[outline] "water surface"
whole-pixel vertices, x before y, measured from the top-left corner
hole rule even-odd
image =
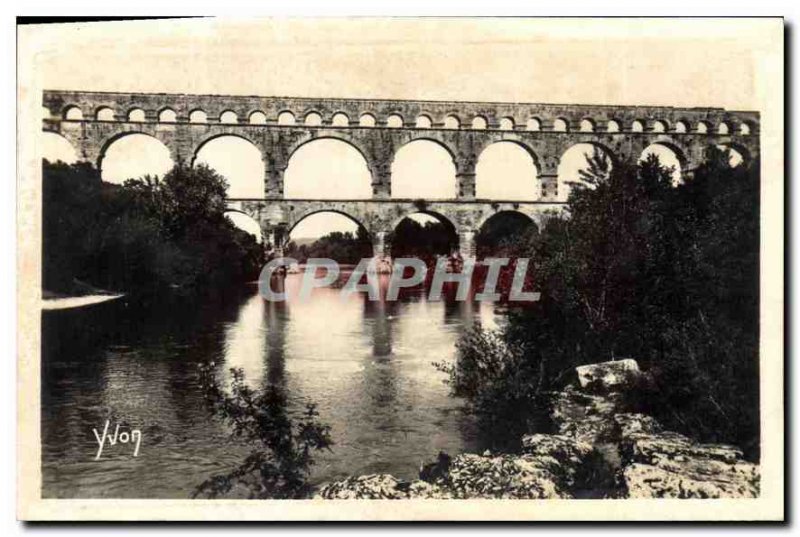
[[[248,382],[257,389],[270,382],[283,386],[289,395],[290,413],[302,410],[307,402],[316,402],[321,421],[332,427],[333,449],[317,457],[311,481],[318,483],[352,474],[387,472],[402,478],[414,478],[421,463],[431,461],[440,450],[455,453],[478,449],[482,443],[472,418],[463,411],[463,401],[451,396],[442,374],[431,362],[453,361],[458,334],[477,320],[490,325],[493,321],[492,305],[469,302],[427,302],[423,292],[412,293],[397,302],[371,302],[361,293],[342,301],[338,289],[317,289],[308,301],[265,302],[254,287],[213,300],[166,299],[146,306],[128,298],[78,309],[43,312],[42,399],[42,461],[44,497],[92,497],[186,498],[207,477],[233,468],[249,453],[249,447],[231,440],[225,425],[207,411],[197,381],[197,364],[213,361],[221,376],[231,367],[243,368]],[[93,427],[101,431],[107,418],[114,425],[139,428],[144,433],[138,457],[133,457],[133,445],[106,446],[99,461]],[[286,287],[294,290],[302,276],[287,276]]]

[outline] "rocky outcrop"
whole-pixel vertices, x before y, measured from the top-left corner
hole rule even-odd
[[[419,480],[407,482],[385,474],[352,477],[322,486],[316,497],[331,499],[410,499],[421,498],[454,499],[481,498],[492,499],[639,498],[745,498],[759,496],[759,465],[745,461],[741,451],[733,446],[698,443],[681,434],[665,431],[653,417],[629,412],[625,405],[624,390],[643,375],[633,359],[582,366],[576,369],[576,382],[554,396],[552,418],[558,434],[534,434],[523,436],[521,454],[461,454],[454,457],[441,453],[436,461],[422,467]]]
[[[678,433],[665,431],[652,418],[638,414],[623,414],[616,417],[620,432],[619,448],[622,460],[622,466],[620,474],[621,485],[627,497],[646,498],[742,498],[757,497],[759,492],[759,469],[757,465],[744,460],[742,452],[733,446],[712,444],[699,444]]]

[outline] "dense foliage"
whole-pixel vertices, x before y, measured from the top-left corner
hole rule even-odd
[[[293,420],[287,411],[287,396],[279,386],[270,384],[257,392],[246,385],[242,369],[230,369],[232,380],[229,388],[222,386],[212,363],[199,366],[199,380],[209,409],[224,420],[231,428],[231,437],[237,442],[244,442],[252,447],[251,452],[238,467],[227,473],[213,476],[198,486],[193,495],[215,498],[243,490],[249,499],[297,499],[307,497],[312,489],[308,484],[308,474],[313,463],[312,452],[329,448],[332,444],[329,427],[317,421],[318,414],[313,404],[309,404],[303,414]]]
[[[227,186],[225,179],[206,166],[190,167],[178,164],[162,178],[148,176],[138,179],[130,179],[120,186],[102,182],[97,170],[85,163],[71,165],[43,162],[43,287],[51,292],[76,293],[76,282],[86,282],[92,286],[111,290],[130,291],[155,290],[167,287],[183,290],[213,289],[257,277],[262,261],[262,250],[253,236],[239,230],[225,216],[225,194]]]
[[[543,298],[532,307],[513,311],[501,333],[491,334],[479,329],[461,339],[456,367],[448,368],[454,392],[466,396],[485,420],[514,435],[527,426],[544,406],[547,392],[558,388],[576,365],[632,356],[651,374],[652,381],[638,392],[637,406],[659,418],[666,425],[704,440],[738,443],[753,459],[759,454],[759,329],[759,162],[731,167],[728,153],[711,147],[704,163],[678,187],[672,186],[671,171],[661,166],[655,156],[638,163],[618,163],[612,168],[594,156],[583,176],[588,186],[574,188],[569,200],[569,216],[551,218],[540,232],[519,235],[520,246],[536,263],[535,281]]]
[[[285,252],[286,256],[295,259],[300,263],[305,263],[308,258],[323,258],[332,259],[341,264],[356,264],[363,258],[372,258],[372,243],[368,234],[364,228],[359,227],[355,235],[353,233],[336,231],[328,234],[308,244],[298,244],[293,241],[288,244]]]

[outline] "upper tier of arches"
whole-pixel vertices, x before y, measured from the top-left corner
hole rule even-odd
[[[90,92],[69,92],[45,91],[44,107],[50,111],[44,115],[50,119],[73,121],[129,121],[266,125],[298,125],[343,128],[401,128],[522,131],[644,133],[709,134],[723,136],[749,136],[758,133],[758,115],[750,112],[730,112],[720,109],[681,109],[665,107],[633,107],[537,105],[502,103],[461,103],[396,101],[240,97],[138,94],[94,94]],[[98,118],[98,109],[110,109],[102,119]],[[165,108],[175,112],[175,116],[162,117]],[[136,111],[135,119],[130,119],[131,111]],[[202,113],[203,119],[191,118]]]

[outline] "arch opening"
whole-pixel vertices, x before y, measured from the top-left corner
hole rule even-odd
[[[678,121],[675,125],[675,129],[674,129],[676,133],[687,133],[688,131],[688,126],[686,122],[682,121]]]
[[[517,211],[507,210],[497,212],[488,218],[480,227],[475,237],[476,251],[476,258],[481,259],[488,257],[515,257],[521,255],[530,238],[530,233],[537,233],[538,229],[534,222],[526,215]]]
[[[631,131],[634,132],[639,133],[644,132],[644,124],[642,121],[638,120],[634,120],[631,125]]]
[[[391,167],[392,175],[391,198],[416,199],[452,199],[456,197],[458,192],[456,176],[456,170],[451,153],[440,144],[429,140],[414,140],[401,147],[396,153]]]
[[[750,135],[751,131],[751,129],[750,125],[746,122],[742,122],[740,125],[740,133],[741,135],[746,136]]]
[[[189,120],[190,123],[201,124],[207,123],[207,114],[202,110],[195,110],[190,113]]]
[[[367,162],[361,152],[351,144],[336,138],[319,138],[303,144],[291,155],[284,177],[284,194],[286,198],[305,199],[368,199],[372,197],[372,178]]]
[[[487,128],[487,121],[484,117],[480,116],[475,116],[472,121],[471,128],[477,130],[483,130]]]
[[[580,131],[583,132],[594,132],[595,128],[594,122],[591,120],[587,118],[586,118],[581,121],[580,126]]]
[[[365,113],[360,116],[359,121],[359,125],[363,127],[373,127],[376,125],[376,121],[375,116],[369,113]]]
[[[41,110],[41,119],[46,120],[51,119],[52,116],[51,111],[48,107],[42,105]]]
[[[658,133],[663,133],[667,132],[668,128],[666,122],[662,120],[657,120],[653,123],[652,130],[653,132]]]
[[[164,123],[173,123],[177,122],[177,115],[175,111],[171,109],[167,108],[159,112],[159,122]]]
[[[250,216],[239,211],[226,211],[224,214],[236,228],[254,237],[255,241],[260,244],[263,242],[262,231],[259,223]]]
[[[204,164],[224,177],[228,183],[227,196],[231,198],[262,198],[264,193],[264,187],[265,167],[260,150],[252,143],[242,138],[231,135],[223,135],[211,139],[202,144],[196,152],[193,165]]]
[[[645,161],[650,155],[654,155],[658,158],[660,165],[666,168],[672,168],[672,184],[675,186],[682,183],[683,158],[676,148],[666,144],[657,142],[646,147],[639,158],[640,162]]]
[[[158,121],[162,123],[176,123],[178,120],[178,114],[174,113],[176,112],[170,108],[166,108],[158,114]]]
[[[501,141],[490,145],[480,154],[476,168],[476,198],[483,199],[529,201],[534,201],[540,198],[540,186],[538,180],[538,170],[534,158],[531,153],[517,143],[508,141]]]
[[[614,158],[613,153],[602,145],[593,143],[584,142],[573,145],[565,151],[561,157],[557,171],[558,177],[558,201],[567,201],[571,192],[576,188],[592,188],[592,182],[598,179],[607,178],[613,168]]]
[[[568,132],[568,124],[566,120],[562,118],[556,118],[553,123],[553,131],[558,132]]]
[[[72,105],[66,108],[63,115],[64,119],[69,120],[82,120],[83,118],[82,110],[77,106]]]
[[[338,112],[332,116],[331,125],[338,127],[345,127],[349,126],[350,121],[348,115],[342,112]]]
[[[307,126],[318,126],[322,125],[322,118],[320,114],[312,111],[305,115],[304,120],[304,124]]]
[[[267,123],[267,117],[265,113],[257,110],[252,112],[249,116],[248,120],[250,124],[259,125],[263,125]]]
[[[115,114],[113,110],[109,107],[102,107],[97,110],[95,117],[97,121],[115,121]]]
[[[420,114],[416,119],[416,128],[428,129],[432,127],[432,121],[429,116],[425,114]]]
[[[514,130],[515,126],[514,120],[510,117],[505,117],[500,120],[499,126],[500,130],[509,131]]]
[[[278,116],[278,125],[295,125],[296,119],[293,113],[289,111],[282,111]]]
[[[531,118],[527,120],[526,129],[529,131],[540,131],[541,129],[541,121],[537,118]]]
[[[128,122],[145,122],[146,118],[146,115],[144,110],[140,108],[134,108],[128,112]]]
[[[41,150],[42,158],[52,163],[61,161],[67,164],[72,164],[78,161],[78,154],[76,148],[64,137],[59,134],[52,132],[42,132],[42,152]]]
[[[402,218],[394,228],[391,234],[391,254],[392,258],[411,257],[418,257],[430,265],[439,256],[449,255],[458,250],[459,241],[455,227],[451,221],[439,213],[428,211],[418,211]]]
[[[148,175],[161,177],[173,167],[173,162],[168,148],[159,140],[151,136],[140,133],[130,133],[112,140],[101,154],[100,165],[101,176],[104,181],[117,184],[121,184],[128,179],[139,178]]]
[[[620,132],[620,124],[617,120],[612,119],[608,121],[607,126],[607,132],[614,132],[612,133]]]
[[[450,115],[445,118],[444,123],[444,127],[447,129],[452,129],[456,130],[460,128],[461,124],[460,120],[456,116]]]
[[[222,113],[219,118],[219,122],[223,124],[238,124],[238,117],[236,113],[232,111],[228,110]]]
[[[386,126],[392,128],[398,128],[403,127],[404,121],[401,115],[397,114],[392,114],[387,117]]]
[[[341,264],[354,265],[364,258],[371,258],[373,254],[373,248],[369,233],[359,221],[346,213],[328,210],[324,210],[306,214],[289,229],[286,237],[287,243],[285,250],[285,256],[295,258],[300,264],[305,263],[308,258],[326,258],[333,259]]]
[[[749,155],[745,149],[739,146],[730,144],[721,144],[717,146],[720,150],[728,152],[728,163],[732,169],[733,168],[748,163]]]

